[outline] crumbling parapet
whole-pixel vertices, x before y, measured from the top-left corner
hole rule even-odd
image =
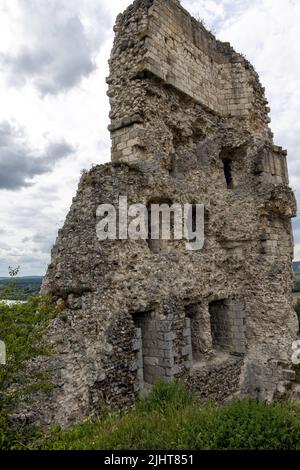
[[[179,3],[173,0],[150,0],[145,2],[135,1],[118,19],[115,27],[116,35],[110,62],[109,93],[111,104],[111,114],[112,160],[135,164],[143,154],[143,158],[151,158],[152,149],[146,145],[149,132],[156,139],[155,126],[149,125],[158,118],[154,110],[150,112],[153,95],[151,75],[166,86],[171,86],[193,102],[200,104],[209,111],[220,118],[238,118],[243,120],[244,126],[256,135],[270,139],[267,101],[257,73],[246,59],[234,51],[230,44],[220,42],[197,21],[188,14]]]

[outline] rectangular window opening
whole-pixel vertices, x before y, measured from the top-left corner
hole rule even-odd
[[[224,169],[224,174],[228,190],[229,189],[233,189],[233,185],[232,168],[232,160],[228,159],[224,159],[223,161]]]
[[[227,352],[238,355],[243,355],[245,352],[245,313],[243,304],[229,299],[215,301],[210,303],[209,308],[211,328],[212,342],[213,350],[221,352]]]

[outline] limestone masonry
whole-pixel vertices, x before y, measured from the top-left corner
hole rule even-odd
[[[116,20],[114,44],[110,60],[110,74],[107,80],[111,107],[112,162],[84,173],[70,211],[52,252],[52,259],[42,289],[64,308],[64,313],[52,322],[48,334],[56,347],[56,354],[49,359],[39,359],[37,366],[45,364],[51,369],[55,388],[45,397],[39,394],[30,410],[32,420],[44,426],[55,422],[65,426],[95,413],[104,402],[126,409],[159,378],[166,380],[183,379],[201,400],[210,399],[220,402],[242,396],[269,401],[287,396],[294,376],[291,367],[291,347],[296,335],[297,323],[291,300],[293,243],[290,219],[297,213],[294,196],[288,185],[286,152],[274,144],[269,122],[267,102],[257,74],[249,62],[231,48],[230,44],[220,42],[184,10],[177,0],[137,0]],[[187,251],[184,241],[143,241],[123,240],[99,242],[96,236],[96,209],[102,203],[117,205],[120,196],[128,196],[128,203],[205,204],[205,242],[203,250],[195,252]]]

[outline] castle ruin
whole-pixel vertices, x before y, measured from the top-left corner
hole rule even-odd
[[[291,366],[291,348],[296,335],[297,323],[291,299],[293,246],[291,219],[296,213],[295,198],[288,184],[286,151],[274,144],[269,125],[269,108],[258,76],[251,64],[227,43],[220,42],[186,11],[177,0],[136,0],[115,22],[115,38],[110,60],[110,74],[107,80],[110,103],[112,154],[111,163],[97,166],[82,176],[77,194],[52,252],[52,259],[42,289],[64,308],[64,314],[50,323],[49,336],[56,345],[56,354],[49,359],[55,387],[35,412],[35,421],[45,425],[56,422],[65,426],[92,414],[103,401],[123,409],[130,407],[139,395],[157,380],[183,379],[200,400],[211,399],[219,403],[237,396],[270,401],[286,395],[294,376]],[[205,204],[205,240],[203,250],[187,251],[183,240],[133,240],[99,241],[96,236],[97,206],[107,203],[117,206],[120,196],[127,196],[129,203]]]

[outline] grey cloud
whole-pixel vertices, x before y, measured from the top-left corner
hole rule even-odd
[[[246,9],[245,0],[182,0],[182,5],[190,12],[191,12],[196,19],[203,21],[207,28],[212,30],[213,33],[217,35],[224,24],[227,21],[231,18],[236,18],[240,12]]]
[[[37,233],[32,236],[30,240],[31,241],[36,245],[36,252],[41,252],[47,255],[49,255],[52,247],[54,243],[56,235],[57,235],[57,230],[54,230],[50,232],[52,233],[46,233],[48,234],[42,233]]]
[[[96,69],[95,54],[100,47],[107,33],[110,20],[100,3],[94,15],[89,10],[90,17],[89,22],[97,20],[97,34],[94,28],[85,28],[82,19],[82,12],[77,8],[84,8],[85,2],[79,3],[67,0],[63,2],[59,0],[27,0],[20,4],[22,15],[22,22],[21,29],[23,29],[25,45],[21,47],[15,54],[4,54],[1,59],[3,71],[8,77],[8,82],[12,85],[18,87],[23,86],[28,80],[36,87],[43,96],[48,94],[53,95],[66,91],[77,85],[83,78],[88,76]],[[87,6],[92,2],[87,1]]]
[[[9,257],[6,258],[9,264],[0,263],[0,269],[2,264],[3,272],[5,268],[10,265],[15,266],[20,266],[20,275],[43,275],[45,272],[47,267],[48,261],[40,256],[29,255],[27,256],[21,256],[17,258],[17,260],[12,259]]]
[[[50,142],[45,150],[45,158],[47,162],[56,162],[75,152],[75,148],[71,146],[71,145],[64,141],[59,141],[57,142]]]
[[[28,146],[24,132],[21,128],[6,121],[0,123],[0,189],[16,190],[33,185],[31,180],[36,176],[49,172],[57,161],[73,153],[75,149],[67,143],[63,141],[57,142],[50,142],[41,154]]]
[[[0,249],[1,251],[6,250],[6,251],[11,249],[11,247],[5,242],[1,240]],[[1,236],[1,231],[0,234]]]

